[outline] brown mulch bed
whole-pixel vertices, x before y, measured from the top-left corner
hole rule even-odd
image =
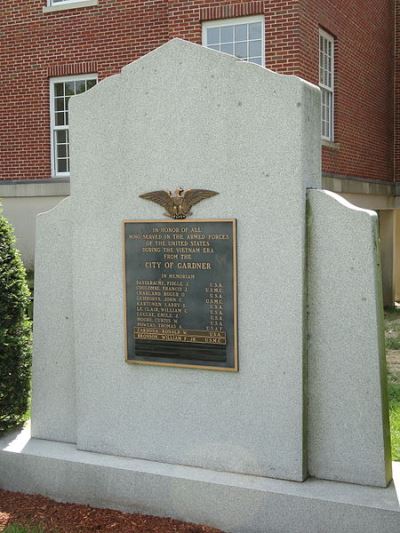
[[[59,503],[39,495],[30,495],[0,490],[0,532],[4,530],[7,525],[16,524],[27,526],[40,525],[48,533],[78,533],[101,532],[130,533],[224,533],[219,530],[210,527],[183,522],[169,518],[164,518],[138,514],[129,514],[114,510],[94,508],[84,505]]]

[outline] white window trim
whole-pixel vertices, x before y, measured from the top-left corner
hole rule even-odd
[[[262,39],[262,66],[265,67],[265,17],[262,15],[257,15],[253,16],[248,16],[238,17],[226,19],[221,19],[210,21],[206,21],[202,23],[202,45],[207,47],[207,30],[208,28],[242,24],[244,23],[248,24],[256,22],[261,22],[262,24],[261,41]]]
[[[98,5],[98,0],[65,0],[58,2],[53,3],[53,0],[48,0],[48,5],[43,7],[43,13],[51,13],[55,12],[69,9],[89,7]]]
[[[332,46],[332,70],[331,74],[332,80],[332,85],[333,86],[329,87],[319,81],[319,87],[330,92],[332,95],[331,123],[330,132],[330,136],[326,136],[322,134],[322,126],[321,129],[321,136],[323,140],[328,141],[333,143],[335,138],[335,123],[334,119],[335,115],[335,39],[332,35],[320,28],[319,31],[319,48],[318,46],[319,54],[319,69],[318,73],[320,73],[321,64],[320,63],[320,36],[331,42]],[[322,125],[322,117],[321,119],[321,127]]]
[[[57,129],[55,125],[54,98],[55,96],[54,91],[54,87],[56,83],[60,82],[64,82],[91,79],[95,79],[98,83],[98,77],[97,73],[86,73],[88,74],[73,75],[69,76],[53,77],[49,79],[50,87],[50,136],[51,158],[51,175],[54,179],[66,177],[70,176],[70,172],[56,173],[56,169],[54,145],[54,131]],[[69,131],[69,125],[66,127],[59,128],[64,129]]]

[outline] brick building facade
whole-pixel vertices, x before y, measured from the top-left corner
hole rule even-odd
[[[174,37],[179,37],[252,60],[280,73],[298,75],[315,84],[321,84],[325,106],[325,130],[322,141],[323,181],[325,187],[341,194],[357,205],[378,210],[380,214],[386,304],[395,298],[397,267],[396,251],[400,249],[400,219],[397,215],[400,156],[399,126],[400,86],[397,82],[400,66],[400,60],[396,53],[400,36],[396,23],[400,10],[400,2],[389,0],[257,0],[2,0],[0,30],[0,84],[2,97],[0,101],[0,191],[5,213],[13,223],[28,267],[32,266],[34,215],[54,205],[69,192],[67,127],[66,123],[68,83],[76,81],[71,92],[88,89],[91,84],[119,71],[124,66]],[[248,56],[239,55],[246,49]]]

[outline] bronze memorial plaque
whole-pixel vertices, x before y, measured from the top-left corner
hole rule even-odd
[[[236,220],[199,220],[184,220],[124,221],[125,310],[126,314],[126,359],[128,363],[181,366],[230,371],[238,371],[236,256]]]

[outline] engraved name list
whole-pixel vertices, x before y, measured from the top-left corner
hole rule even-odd
[[[187,221],[125,221],[124,226],[125,256],[125,293],[127,362],[149,364],[197,367],[220,370],[237,370],[237,352],[236,255],[236,224],[234,220],[215,220],[209,221],[193,220]]]

